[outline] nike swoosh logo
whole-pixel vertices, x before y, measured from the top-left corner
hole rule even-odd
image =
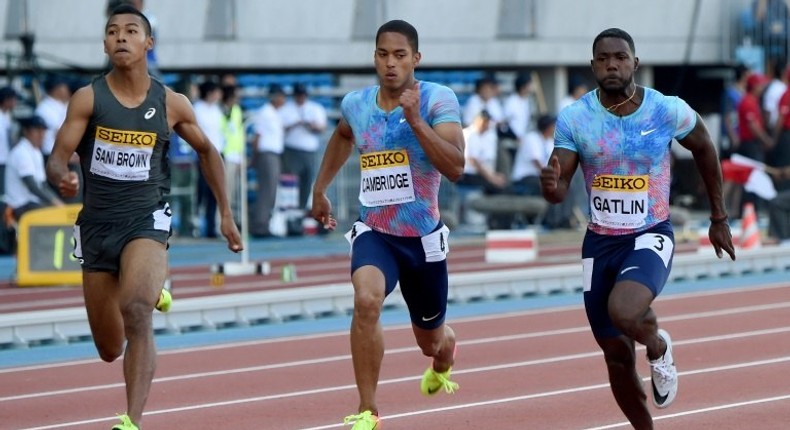
[[[655,129],[645,130],[640,131],[641,136],[645,136],[650,134],[657,130],[657,129],[653,128]]]
[[[442,313],[441,311],[435,315],[431,317],[422,317],[422,321],[427,322],[435,319],[441,315]]]
[[[632,270],[637,269],[640,267],[638,266],[631,266],[624,269],[620,272],[620,275],[622,275]]]
[[[399,121],[399,123],[402,123],[406,121],[405,118],[401,118]]]
[[[657,404],[662,405],[665,403],[669,395],[669,390],[665,395],[661,395],[658,391],[656,387],[654,382],[651,381],[651,385],[653,390],[653,394]]]

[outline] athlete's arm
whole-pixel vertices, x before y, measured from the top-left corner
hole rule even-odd
[[[198,125],[192,106],[188,99],[184,96],[167,89],[166,100],[168,123],[198,154],[200,168],[205,177],[206,181],[216,198],[221,218],[221,231],[228,241],[228,246],[231,251],[237,252],[243,249],[242,242],[231,211],[225,188],[224,177],[224,167],[222,159],[219,153]]]
[[[325,227],[330,229],[334,228],[334,222],[331,212],[331,204],[326,195],[326,190],[340,169],[350,157],[354,147],[354,138],[352,130],[349,124],[341,117],[339,122],[328,142],[315,182],[313,189],[313,199],[311,211],[313,218],[322,223]]]
[[[726,216],[722,196],[722,177],[719,160],[713,143],[702,119],[697,115],[696,124],[690,133],[678,142],[691,152],[696,165],[705,185],[711,210],[711,219],[725,220],[725,222],[712,222],[709,231],[709,235],[717,255],[721,258],[723,249],[734,260],[735,256],[729,227],[726,222]]]
[[[46,170],[48,182],[58,189],[61,195],[65,197],[72,197],[76,195],[79,188],[77,173],[69,171],[68,164],[70,159],[76,150],[88,126],[93,110],[94,93],[91,85],[81,88],[75,92],[68,105],[66,118],[57,133],[53,149],[47,161]]]
[[[550,203],[558,203],[563,201],[567,193],[571,181],[578,165],[578,153],[564,148],[555,148],[546,166],[541,169],[540,175],[541,189],[543,197]]]
[[[416,82],[413,88],[405,90],[400,97],[400,103],[404,112],[404,116],[411,127],[421,146],[434,167],[447,178],[455,183],[463,174],[464,164],[464,149],[465,143],[460,123],[451,122],[441,123],[431,127],[422,117],[420,113],[420,97],[419,82]]]

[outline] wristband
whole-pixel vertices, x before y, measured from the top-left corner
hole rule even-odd
[[[709,217],[710,221],[712,224],[723,223],[727,223],[728,219],[728,215],[725,214],[725,215],[719,217],[715,217],[713,216]]]

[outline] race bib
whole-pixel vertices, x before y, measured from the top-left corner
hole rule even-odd
[[[97,125],[90,168],[91,173],[116,180],[127,181],[148,181],[153,151],[157,137],[156,133],[109,129]]]
[[[383,151],[361,154],[360,160],[361,181],[359,199],[360,203],[367,207],[373,207],[400,204],[415,201],[415,195],[410,164],[407,152],[403,150],[394,150],[392,151]]]
[[[649,180],[647,175],[632,176],[622,175],[598,175],[593,179],[590,196],[591,216],[593,223],[606,227],[628,229],[637,228],[644,225],[648,214],[648,192]]]

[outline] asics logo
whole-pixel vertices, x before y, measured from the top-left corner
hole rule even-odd
[[[144,115],[144,118],[147,120],[151,118],[155,115],[156,111],[156,109],[152,107],[153,108],[149,108]]]
[[[650,134],[657,130],[655,127],[654,129],[646,130],[644,130],[640,131],[641,136],[645,136]]]
[[[426,317],[424,316],[422,317],[422,321],[426,322],[434,320],[442,314],[441,310],[440,312],[435,315],[430,317]]]

